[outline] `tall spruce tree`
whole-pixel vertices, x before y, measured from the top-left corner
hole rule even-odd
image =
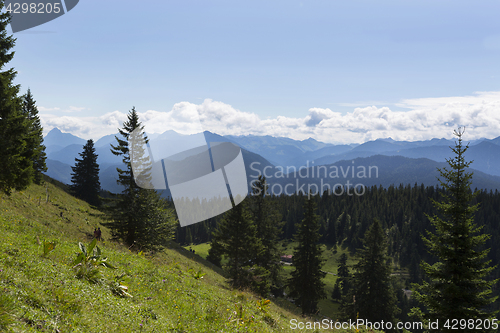
[[[274,293],[282,295],[284,286],[283,273],[283,268],[280,262],[281,253],[279,246],[279,238],[282,232],[283,227],[282,216],[272,205],[269,199],[268,184],[264,176],[260,175],[258,179],[252,184],[251,209],[256,228],[256,235],[262,245],[262,250],[256,258],[256,264],[265,269],[269,272],[269,282]]]
[[[169,206],[168,202],[164,199],[154,190],[142,188],[136,183],[132,166],[132,161],[136,165],[140,165],[141,181],[147,182],[150,177],[151,162],[139,140],[131,140],[135,146],[129,147],[129,138],[133,135],[143,139],[148,142],[143,126],[139,121],[139,117],[134,106],[127,116],[127,120],[119,131],[122,138],[116,137],[117,145],[111,145],[113,155],[122,156],[122,161],[125,168],[117,168],[119,178],[116,182],[125,188],[110,209],[110,221],[105,224],[111,229],[114,237],[123,239],[128,246],[136,246],[136,248],[154,248],[163,246],[172,238],[177,222],[174,212]]]
[[[343,253],[339,259],[339,263],[337,273],[338,278],[341,295],[343,296],[348,294],[350,289],[350,285],[351,281],[350,282],[351,275],[349,271],[349,268],[347,264],[347,260],[348,258],[346,253]]]
[[[348,258],[345,252],[340,257],[337,272],[337,279],[335,283],[334,288],[332,292],[332,299],[336,300],[340,300],[344,296],[349,293],[351,275],[348,268],[347,261]]]
[[[72,168],[73,171],[71,181],[70,189],[75,196],[95,206],[100,206],[101,200],[99,194],[101,188],[99,180],[99,166],[97,162],[97,155],[95,152],[94,144],[92,139],[89,139],[83,148],[83,152],[79,153],[81,159],[75,158],[76,163]]]
[[[5,66],[14,58],[14,52],[10,50],[15,46],[15,39],[11,36],[7,36],[6,28],[10,21],[10,14],[2,10],[4,6],[4,1],[0,1],[0,116],[0,191],[10,195],[12,189],[21,190],[27,187],[33,180],[34,173],[33,164],[29,151],[31,147],[27,141],[30,131],[30,122],[22,112],[21,99],[18,95],[19,91],[19,85],[14,85],[13,82],[17,73],[13,68],[5,69]]]
[[[270,286],[269,273],[265,268],[259,267],[256,263],[257,258],[262,254],[263,250],[261,241],[257,236],[256,226],[252,218],[248,205],[248,200],[244,200],[226,213],[214,232],[212,236],[210,255],[217,261],[223,256],[229,260],[224,268],[228,274],[231,284],[236,288],[243,288],[248,287],[265,296],[269,291]]]
[[[331,296],[332,300],[337,301],[338,301],[341,299],[342,295],[340,284],[340,283],[339,279],[337,279],[334,285],[334,287],[332,291]]]
[[[359,261],[354,267],[354,272],[351,280],[350,291],[345,297],[343,303],[344,304],[343,313],[345,319],[356,319],[356,317],[372,322],[391,322],[395,325],[395,317],[398,312],[396,295],[393,289],[390,276],[392,271],[387,252],[388,245],[386,236],[379,221],[376,219],[366,232],[363,241],[363,248],[358,250]]]
[[[217,238],[217,233],[218,235],[217,229],[215,229],[211,236],[210,246],[206,260],[219,267],[222,267],[221,260],[222,262],[222,257],[224,254],[224,250],[222,245]],[[213,239],[215,235],[216,239]]]
[[[27,137],[26,136],[27,148],[25,153],[26,158],[30,158],[33,164],[34,174],[34,182],[37,184],[41,184],[42,180],[42,172],[47,171],[45,147],[43,144],[43,131],[37,109],[36,102],[33,97],[29,88],[27,92],[22,99],[22,109],[24,116],[28,119],[29,129]]]
[[[324,279],[326,273],[321,270],[324,260],[322,257],[323,252],[319,241],[321,237],[320,233],[319,216],[315,213],[316,207],[315,198],[309,192],[309,196],[304,205],[304,218],[301,223],[297,226],[297,232],[294,238],[298,244],[293,253],[293,264],[295,268],[288,281],[289,294],[301,308],[303,314],[311,314],[318,311],[318,300],[326,298]]]
[[[414,285],[415,290],[414,294],[419,303],[423,305],[426,319],[439,320],[440,326],[438,331],[457,331],[451,329],[452,322],[448,322],[450,326],[445,326],[448,320],[459,319],[471,320],[493,318],[497,312],[488,312],[488,308],[497,298],[491,296],[493,286],[498,280],[489,281],[486,279],[494,267],[489,266],[490,261],[485,260],[490,249],[484,249],[484,244],[490,236],[486,234],[481,234],[481,227],[477,227],[474,222],[474,215],[478,208],[478,204],[471,204],[472,199],[477,196],[478,192],[472,193],[470,189],[472,178],[472,173],[466,171],[472,161],[466,161],[464,155],[468,148],[463,146],[462,139],[465,128],[460,128],[453,133],[457,138],[455,147],[451,148],[455,156],[447,160],[448,168],[438,169],[441,177],[439,181],[445,191],[441,202],[432,200],[442,216],[427,216],[435,230],[435,234],[427,230],[427,237],[422,237],[430,253],[436,256],[438,260],[433,264],[422,262],[421,266],[426,278],[421,285]],[[480,332],[489,330],[479,330],[474,326],[461,327],[461,332]],[[413,314],[423,316],[421,311],[414,308]]]

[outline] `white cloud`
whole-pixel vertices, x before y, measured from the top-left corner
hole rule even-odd
[[[87,108],[83,107],[70,106],[68,110],[64,110],[64,112],[72,113],[73,112],[80,112],[86,109]]]
[[[62,109],[57,107],[51,108],[44,107],[42,106],[38,106],[37,108],[39,112],[48,112],[53,111],[69,113],[78,112],[85,110],[87,108],[83,107],[69,106],[69,108],[67,109]]]
[[[310,109],[309,110],[309,115],[305,117],[306,121],[306,125],[310,127],[314,127],[323,121],[323,120],[328,119],[334,118],[335,116],[340,115],[340,113],[336,113],[331,111],[330,109],[312,108]]]
[[[59,108],[49,108],[41,106],[37,106],[38,111],[41,112],[60,111],[59,110],[61,109]]]
[[[261,135],[282,136],[302,140],[311,137],[323,142],[342,143],[358,143],[379,138],[391,137],[396,140],[424,140],[436,137],[452,137],[453,130],[459,126],[466,126],[466,141],[482,137],[491,138],[500,136],[500,92],[478,92],[471,96],[411,99],[403,100],[396,105],[409,111],[393,111],[388,107],[365,106],[355,108],[352,112],[342,113],[322,108],[311,108],[303,119],[281,116],[271,119],[261,119],[257,114],[241,111],[223,102],[206,99],[200,104],[181,102],[174,105],[169,112],[150,110],[138,113],[148,133],[162,133],[167,130],[173,130],[185,134],[198,133],[204,129],[223,135]],[[86,117],[66,116],[60,117],[50,114],[41,113],[42,123],[47,132],[54,127],[86,139],[90,138],[97,139],[103,135],[115,133],[127,118],[127,113],[114,111],[99,117]]]

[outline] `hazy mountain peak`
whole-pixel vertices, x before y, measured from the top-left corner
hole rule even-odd
[[[390,137],[386,138],[380,138],[375,140],[375,141],[379,141],[392,142],[396,142],[396,140],[395,140]]]
[[[57,127],[56,127],[55,127],[48,133],[55,133],[53,134],[62,133]]]
[[[113,134],[107,135],[102,137],[94,143],[95,148],[96,147],[100,147],[105,146],[112,144],[116,144],[116,141],[115,136],[121,137],[120,136],[117,132],[117,134]]]
[[[84,145],[87,141],[74,135],[69,133],[65,133],[55,127],[44,137],[44,145],[47,147],[52,146],[50,145],[66,146],[74,144]]]

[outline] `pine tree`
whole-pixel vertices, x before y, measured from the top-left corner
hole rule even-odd
[[[29,151],[30,147],[26,139],[30,132],[30,121],[22,114],[21,100],[18,96],[19,90],[19,85],[14,85],[13,82],[17,73],[13,68],[4,70],[7,63],[11,61],[14,56],[14,52],[8,52],[15,46],[15,39],[11,36],[7,36],[6,28],[10,21],[10,14],[2,11],[0,15],[0,71],[0,92],[0,191],[9,195],[13,189],[21,190],[27,187],[33,180],[34,172],[33,163],[29,155]],[[0,11],[4,6],[4,2],[0,0]]]
[[[347,256],[344,252],[339,259],[339,264],[337,272],[338,280],[340,285],[339,285],[341,292],[341,296],[345,295],[349,293],[350,285],[350,281],[351,275],[349,271],[349,269],[347,265]]]
[[[22,110],[24,115],[28,120],[30,125],[29,132],[26,138],[27,144],[26,158],[31,158],[33,164],[34,174],[34,182],[37,184],[41,184],[42,180],[42,172],[47,171],[45,147],[43,144],[43,131],[38,114],[38,110],[36,106],[36,102],[33,97],[29,88],[27,92],[23,97],[22,104]]]
[[[438,169],[441,177],[439,181],[445,191],[442,195],[443,201],[432,201],[442,216],[428,216],[432,226],[436,229],[435,234],[427,230],[427,237],[423,237],[429,252],[437,257],[438,261],[432,265],[425,262],[420,265],[427,279],[420,285],[413,285],[416,289],[414,293],[416,299],[423,305],[426,312],[425,318],[435,321],[439,320],[440,325],[439,332],[452,330],[443,326],[448,319],[464,319],[471,320],[493,318],[496,313],[487,311],[487,307],[495,301],[497,297],[491,297],[492,287],[498,280],[488,281],[487,277],[494,267],[489,266],[490,262],[486,260],[489,249],[483,249],[485,242],[490,236],[486,234],[480,234],[481,227],[477,227],[474,222],[474,215],[478,208],[478,204],[472,205],[471,200],[477,196],[478,192],[472,193],[470,189],[472,174],[466,170],[472,162],[466,161],[464,155],[468,148],[462,144],[463,128],[459,128],[453,132],[457,139],[454,148],[451,148],[455,156],[447,160],[448,168]],[[477,332],[482,331],[465,327],[461,332]],[[414,314],[420,313],[416,308]]]
[[[336,231],[337,227],[336,223],[336,219],[333,218],[333,214],[330,214],[330,216],[328,219],[327,241],[327,242],[332,245],[334,249],[336,249],[337,243],[337,235]]]
[[[346,211],[345,211],[338,217],[336,225],[338,226],[337,235],[337,241],[339,245],[342,245],[347,235],[347,230],[349,223],[350,225],[350,217]]]
[[[119,195],[116,203],[110,207],[110,222],[104,224],[111,229],[114,237],[123,239],[128,246],[136,246],[136,248],[154,248],[165,245],[168,240],[172,238],[177,222],[173,211],[166,200],[162,198],[156,191],[139,187],[135,180],[132,164],[139,166],[139,173],[141,177],[141,182],[147,182],[150,178],[151,162],[139,140],[131,140],[135,146],[129,147],[128,139],[132,136],[142,137],[147,144],[148,140],[136,111],[133,107],[119,132],[122,138],[115,137],[117,141],[117,146],[111,145],[113,154],[121,156],[125,169],[117,168],[119,177],[117,183],[123,186],[124,190]]]
[[[259,256],[256,257],[256,264],[263,268],[269,272],[269,283],[272,287],[274,293],[279,294],[283,293],[284,282],[282,276],[283,272],[283,268],[280,262],[281,253],[279,246],[279,238],[282,232],[283,226],[282,217],[272,205],[269,199],[268,184],[264,176],[260,175],[258,179],[253,184],[253,194],[251,198],[251,204],[253,219],[256,226],[256,235],[262,245],[262,250]]]
[[[133,206],[138,208],[134,213],[138,222],[136,229],[136,233],[137,237],[135,243],[139,248],[150,249],[157,249],[165,246],[173,238],[175,230],[178,224],[175,211],[168,202],[153,190],[141,189]]]
[[[419,265],[420,261],[420,257],[417,250],[416,251],[416,247],[414,247],[411,253],[411,257],[409,267],[409,272],[410,282],[412,283],[416,283],[420,281],[420,269]]]
[[[332,299],[337,301],[341,299],[342,295],[340,285],[340,281],[341,280],[337,279],[334,285],[334,287],[331,295]]]
[[[217,231],[214,231],[210,244],[210,248],[207,255],[206,260],[219,267],[222,267],[221,263],[223,254],[224,254],[224,250],[222,245],[217,238]]]
[[[297,226],[297,233],[295,236],[295,240],[298,244],[293,253],[293,263],[295,270],[291,272],[291,277],[288,282],[289,294],[301,308],[303,314],[311,314],[318,311],[318,300],[326,298],[325,285],[322,280],[326,274],[321,270],[324,260],[322,257],[323,252],[319,241],[321,237],[319,233],[319,217],[315,213],[316,205],[314,197],[310,194],[304,205],[304,218],[301,223]]]
[[[227,212],[215,231],[212,236],[211,249],[210,255],[215,259],[212,262],[220,260],[221,256],[225,256],[229,260],[224,268],[227,272],[233,287],[240,288],[249,287],[260,293],[264,296],[269,292],[270,283],[268,278],[269,272],[256,264],[256,258],[260,256],[263,250],[261,242],[257,237],[257,233],[256,226],[251,216],[248,206],[247,200],[245,200]]]
[[[344,252],[339,259],[339,263],[337,271],[337,277],[332,294],[332,299],[336,300],[340,300],[349,294],[351,273],[350,275],[349,269],[347,265],[347,261],[348,257]]]
[[[143,204],[138,200],[145,198],[141,193],[141,189],[134,180],[130,156],[128,139],[132,132],[139,127],[142,132],[144,128],[141,124],[137,113],[134,106],[127,116],[127,121],[123,123],[123,128],[118,130],[121,138],[115,136],[117,146],[111,145],[111,152],[115,155],[122,156],[122,162],[126,169],[117,168],[118,178],[117,183],[125,187],[118,199],[118,203],[113,207],[111,219],[115,221],[108,224],[116,238],[122,238],[128,246],[133,246],[140,234],[140,226],[143,221],[141,216],[138,215],[140,205]]]
[[[391,271],[391,267],[388,262],[389,258],[387,255],[387,239],[379,221],[375,220],[366,233],[363,240],[363,248],[358,250],[359,261],[354,267],[354,271],[350,288],[350,292],[345,298],[344,317],[352,319],[360,318],[372,322],[391,322],[395,324],[395,316],[399,311],[396,305],[397,301],[396,295],[393,289],[390,277]]]
[[[92,139],[89,139],[83,148],[83,152],[79,153],[81,159],[75,158],[76,163],[72,168],[73,172],[72,175],[70,189],[75,196],[95,206],[100,206],[101,202],[99,194],[101,188],[99,180],[99,166],[97,162],[97,155],[95,152],[94,144]]]

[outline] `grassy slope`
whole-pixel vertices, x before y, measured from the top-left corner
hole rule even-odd
[[[324,299],[319,302],[320,313],[330,318],[337,319],[340,313],[339,304],[331,301],[331,294],[337,278],[336,276],[338,267],[338,260],[343,253],[346,253],[348,257],[348,264],[350,268],[357,262],[350,255],[348,251],[337,246],[337,251],[333,250],[332,246],[322,245],[323,247],[325,262],[323,266],[324,271],[328,272],[323,281],[324,281],[326,286],[325,288],[328,298],[329,299]],[[208,255],[208,251],[210,247],[209,243],[205,243],[184,247],[187,249],[191,248],[195,250],[197,254],[198,254],[204,258]],[[296,242],[287,242],[283,248],[284,254],[293,254],[293,250],[296,245]],[[286,275],[290,274],[294,267],[285,265],[284,268]]]
[[[109,232],[102,227],[104,240],[100,245],[104,254],[119,269],[115,270],[102,269],[103,277],[108,280],[121,273],[127,273],[129,290],[134,298],[121,298],[113,295],[106,284],[92,284],[84,280],[76,279],[71,263],[78,252],[78,241],[89,243],[94,228],[102,222],[99,211],[94,210],[87,204],[70,196],[51,183],[46,183],[50,199],[46,202],[46,187],[33,185],[27,191],[15,193],[11,196],[0,195],[0,327],[9,318],[11,322],[7,330],[15,332],[249,332],[301,331],[290,329],[290,320],[294,318],[304,321],[309,319],[300,317],[300,313],[289,303],[276,304],[272,303],[266,311],[259,310],[256,297],[251,293],[229,290],[224,278],[209,263],[181,248],[169,249],[150,257],[131,252],[118,243],[109,241]],[[37,240],[57,241],[57,247],[46,257],[42,257],[42,247]],[[200,270],[205,274],[202,279],[196,279],[192,273]],[[9,315],[2,314],[2,305]]]

